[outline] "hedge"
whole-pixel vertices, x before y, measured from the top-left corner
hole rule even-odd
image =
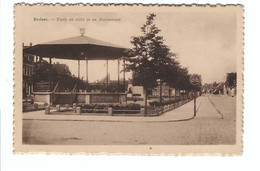
[[[141,109],[141,105],[139,104],[130,103],[130,104],[121,105],[115,104],[84,104],[80,106],[82,110],[83,109],[108,109],[110,107],[114,110],[139,110]]]
[[[155,101],[149,102],[150,106],[158,107],[161,106],[172,104],[176,103],[182,100],[180,99],[175,99],[177,100],[164,101],[160,103],[159,101]]]

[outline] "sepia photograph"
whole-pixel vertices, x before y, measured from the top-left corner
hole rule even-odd
[[[101,153],[140,154],[186,154],[190,153],[199,154],[207,153],[212,154],[242,154],[242,141],[243,55],[243,7],[239,5],[221,6],[146,6],[118,6],[114,5],[94,6],[84,5],[72,6],[68,5],[62,6],[58,5],[50,6],[18,4],[14,6],[15,24],[14,34],[15,38],[15,89],[14,93],[15,109],[14,120],[15,130],[15,152],[61,152],[70,153],[81,152],[97,154]]]

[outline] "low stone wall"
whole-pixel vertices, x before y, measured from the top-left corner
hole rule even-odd
[[[93,103],[121,103],[119,104],[123,103],[126,103],[126,94],[90,94],[90,104]]]
[[[35,93],[33,96],[34,102],[40,102],[47,103],[49,106],[51,98],[51,97],[50,93]]]
[[[142,108],[139,110],[113,110],[112,107],[110,107],[106,109],[81,109],[81,107],[77,107],[76,103],[74,103],[72,108],[69,108],[69,106],[67,106],[67,111],[69,111],[73,114],[80,115],[84,113],[86,113],[87,114],[89,112],[84,112],[87,111],[91,111],[89,114],[92,113],[104,113],[110,116],[116,115],[119,116],[134,116],[132,115],[139,116],[159,116],[164,113],[175,109],[193,100],[194,99],[187,99],[176,103],[162,106],[161,107],[157,107],[152,113],[146,114],[144,108]],[[46,106],[45,109],[45,114],[51,114],[50,111],[50,106]],[[61,112],[60,105],[55,106],[56,112]]]
[[[22,108],[23,112],[27,112],[40,110],[44,110],[45,107],[44,104],[40,104],[40,105],[37,103],[31,104],[23,103],[23,110]]]
[[[139,115],[144,116],[144,108],[142,108],[139,110],[114,110],[110,107],[107,109],[81,109],[81,107],[77,107],[75,103],[72,108],[67,107],[67,109],[63,109],[63,111],[68,111],[72,113],[72,114],[79,115],[86,113],[86,114],[97,113],[101,111],[103,113],[105,113],[110,116],[116,115],[119,116],[126,116]],[[51,111],[51,107],[50,106],[46,106],[45,109],[45,114],[49,115],[51,114],[50,109]],[[57,114],[56,112],[62,112],[61,107],[60,105],[56,105],[55,109],[55,113]],[[87,112],[84,111],[89,111],[89,113]],[[132,112],[133,114],[130,113]]]
[[[127,94],[125,93],[101,93],[77,92],[76,95],[75,101],[80,104],[84,104],[82,103],[88,104],[92,104],[90,103],[97,104],[103,104],[101,103],[108,104],[126,104],[127,102]],[[70,95],[72,94],[69,92],[34,92],[33,94],[33,98],[35,102],[39,102],[46,103],[49,105],[54,102],[55,102],[56,98],[61,94],[65,94]]]

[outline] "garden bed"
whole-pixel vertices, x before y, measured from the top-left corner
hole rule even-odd
[[[165,102],[161,102],[161,103],[157,101],[153,101],[149,103],[151,105],[148,108],[147,113],[148,117],[149,115],[152,116],[158,116],[166,112],[170,111],[179,107],[191,101],[193,99],[187,99],[183,100],[172,100]]]
[[[127,101],[135,101],[133,102],[140,101],[144,101],[144,98],[138,97],[127,97]]]
[[[135,104],[131,103],[131,104],[120,105],[114,104],[116,105],[108,104],[109,105],[103,104],[84,104],[80,106],[82,114],[83,113],[108,113],[108,108],[112,108],[113,115],[114,114],[138,114],[140,113],[141,105],[137,104]]]
[[[37,111],[40,110],[44,110],[45,109],[45,105],[40,105],[36,103],[32,104],[28,103],[23,103],[23,110],[22,108],[23,112]]]

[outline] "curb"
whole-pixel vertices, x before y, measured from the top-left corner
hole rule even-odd
[[[138,120],[136,121],[124,120],[91,120],[87,119],[89,120],[85,120],[69,119],[22,119],[25,120],[32,120],[49,121],[77,121],[94,122],[120,122],[137,123],[152,123],[169,122],[178,122],[187,121],[191,120],[195,118],[195,116],[194,116],[190,118],[181,119],[171,120],[166,120],[150,121],[152,120],[148,121],[142,121]]]

